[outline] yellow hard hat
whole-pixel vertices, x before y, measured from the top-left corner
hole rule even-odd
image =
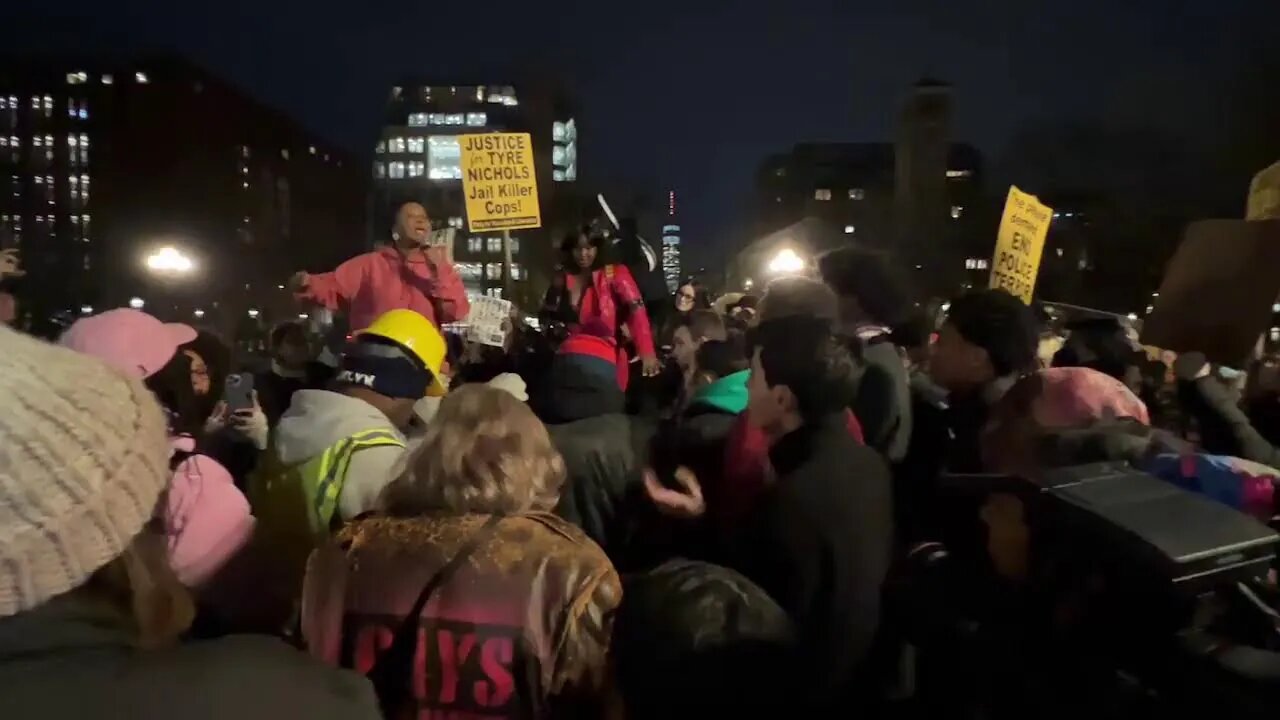
[[[427,391],[427,396],[439,397],[447,394],[447,388],[440,377],[447,350],[446,341],[436,326],[422,314],[406,309],[394,309],[376,318],[370,326],[357,332],[356,336],[371,335],[386,339],[402,347],[419,360],[432,373],[432,381]]]

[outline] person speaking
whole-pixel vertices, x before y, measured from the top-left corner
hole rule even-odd
[[[407,202],[398,209],[391,244],[347,260],[332,272],[312,274],[298,272],[291,280],[292,290],[299,299],[311,301],[333,310],[346,308],[352,330],[366,329],[376,318],[393,309],[407,309],[419,313],[438,326],[466,318],[470,308],[463,284],[449,259],[445,247],[427,247],[431,226],[425,207],[415,202]]]

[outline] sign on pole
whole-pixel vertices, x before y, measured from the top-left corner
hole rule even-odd
[[[489,133],[459,135],[464,195],[469,228],[472,232],[490,230],[506,230],[542,227],[531,136],[527,133]]]
[[[997,236],[997,241],[993,257],[989,288],[1002,289],[1030,304],[1032,299],[1043,250],[1053,213],[1052,209],[1040,202],[1035,196],[1022,192],[1016,186],[1011,186]]]

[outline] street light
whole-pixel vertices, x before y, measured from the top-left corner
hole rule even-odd
[[[804,260],[793,250],[789,248],[782,248],[770,261],[767,268],[771,273],[780,274],[789,274],[798,273],[804,270],[806,264]]]
[[[198,319],[205,317],[205,312],[201,309],[197,309],[193,311],[194,318],[195,317]]]
[[[251,308],[247,313],[249,318],[255,319],[259,317],[259,310]]]
[[[83,315],[91,315],[95,309],[90,305],[82,305],[80,308],[80,313]]]
[[[136,310],[140,310],[146,305],[143,299],[139,297],[132,297],[128,303],[129,307]]]
[[[192,272],[195,268],[195,264],[192,259],[176,248],[169,246],[163,246],[146,258],[146,266],[152,271],[158,273],[167,273],[182,275]]]

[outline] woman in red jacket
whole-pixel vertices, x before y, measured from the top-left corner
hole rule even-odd
[[[561,244],[561,270],[557,272],[544,300],[540,316],[547,320],[563,322],[572,330],[605,337],[611,340],[617,349],[617,367],[619,386],[625,390],[628,377],[629,357],[619,338],[620,324],[624,323],[643,364],[644,375],[649,376],[657,375],[661,368],[656,356],[651,328],[641,294],[629,270],[623,265],[605,264],[600,253],[605,238],[585,231],[567,236]]]

